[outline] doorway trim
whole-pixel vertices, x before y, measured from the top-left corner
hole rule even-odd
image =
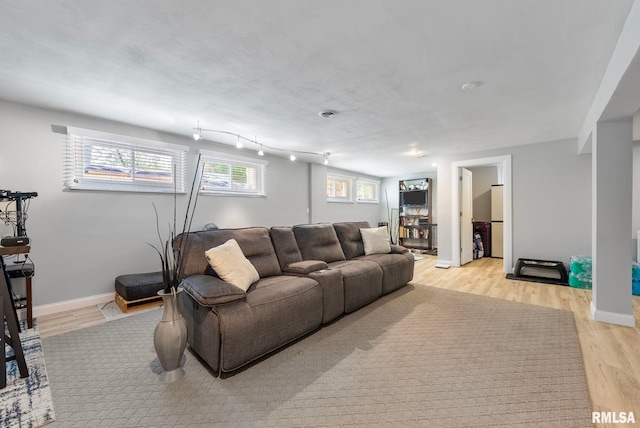
[[[452,239],[451,243],[452,253],[452,266],[456,267],[460,267],[460,254],[461,248],[460,237],[460,203],[459,199],[460,191],[459,172],[460,168],[466,168],[492,166],[502,167],[504,175],[504,186],[505,190],[503,207],[504,213],[504,246],[503,269],[505,273],[512,273],[513,269],[512,236],[512,176],[511,155],[500,156],[451,162],[451,199],[452,205],[451,216],[452,231],[451,235]]]

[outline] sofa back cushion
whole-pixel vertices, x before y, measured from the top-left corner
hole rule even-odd
[[[353,258],[365,255],[364,247],[360,229],[363,228],[369,228],[370,226],[368,222],[365,221],[361,222],[350,222],[334,223],[333,226],[335,230],[345,256],[347,260],[353,259]]]
[[[268,229],[261,227],[254,227],[241,229],[223,229],[193,232],[179,235],[174,242],[174,248],[178,248],[184,241],[182,278],[196,274],[211,274],[212,270],[205,256],[205,252],[211,248],[221,245],[231,239],[235,239],[240,247],[244,255],[253,265],[261,278],[277,275],[281,274],[280,266],[272,244]]]
[[[292,228],[287,226],[282,227],[274,227],[270,228],[271,239],[281,268],[283,270],[291,264],[302,261],[302,256],[298,247]]]
[[[221,245],[213,247],[205,252],[205,256],[217,275],[226,282],[231,284],[246,292],[252,284],[260,279],[258,272],[253,265],[244,255],[235,239],[231,239]]]
[[[332,225],[328,223],[321,223],[319,224],[310,224],[293,226],[293,232],[301,254],[304,260],[320,260],[329,263],[346,259],[335,231]]]

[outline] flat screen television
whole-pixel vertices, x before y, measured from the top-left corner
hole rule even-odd
[[[404,206],[419,205],[427,205],[427,191],[419,190],[417,191],[405,191],[400,193],[400,204]]]

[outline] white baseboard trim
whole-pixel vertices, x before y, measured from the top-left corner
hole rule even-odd
[[[590,304],[591,313],[594,320],[603,322],[625,326],[630,327],[635,327],[635,319],[633,315],[611,312],[610,311],[598,310],[595,306],[593,300]]]
[[[108,302],[114,300],[115,293],[113,292],[81,298],[64,301],[51,304],[41,305],[33,307],[33,316],[35,317],[53,314],[66,311],[79,309],[85,307]]]
[[[442,260],[438,260],[435,266],[436,268],[440,268],[447,269],[451,267],[452,266],[452,262],[450,261]]]

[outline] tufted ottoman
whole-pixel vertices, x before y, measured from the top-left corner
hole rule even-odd
[[[159,306],[163,303],[161,297],[156,293],[164,288],[162,276],[162,272],[154,272],[152,273],[130,274],[118,276],[115,281],[115,301],[122,311],[126,313],[131,310],[144,308],[154,306]]]

